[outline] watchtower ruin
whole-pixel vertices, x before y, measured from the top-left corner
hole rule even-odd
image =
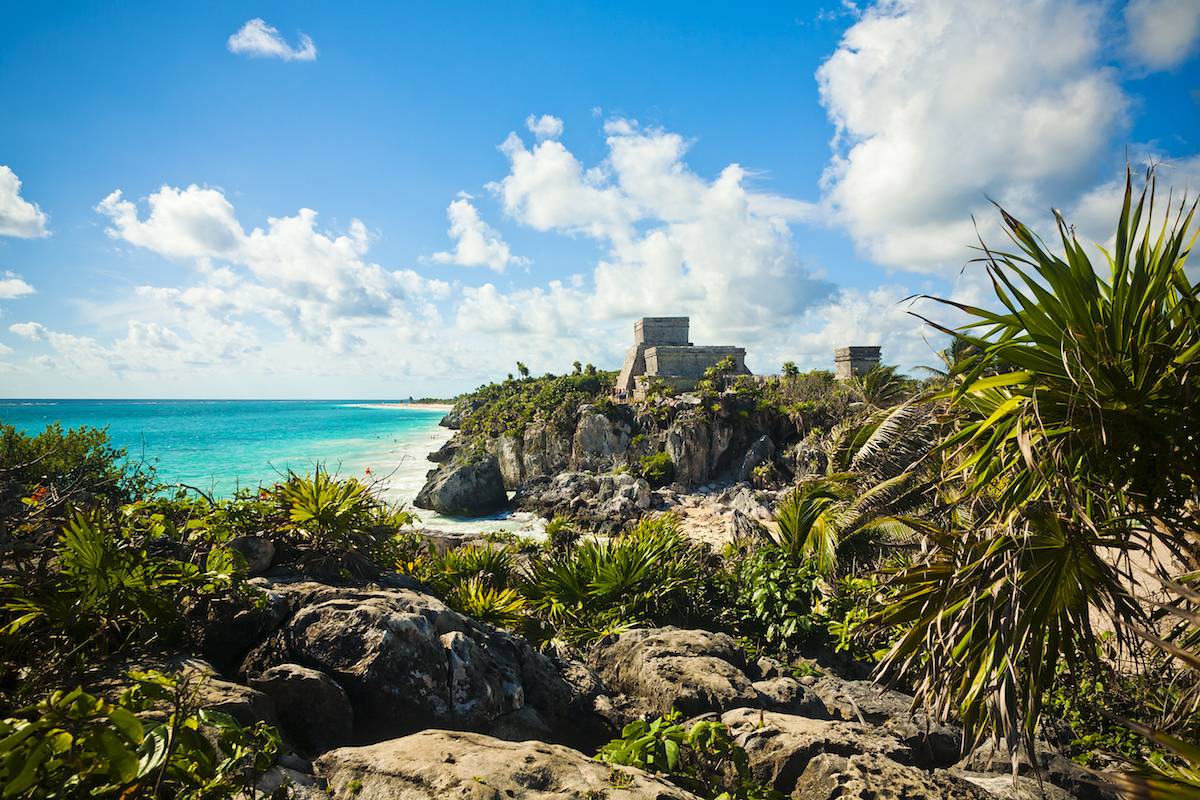
[[[834,349],[835,362],[835,377],[839,380],[846,380],[860,376],[881,364],[881,348],[877,346],[849,346]]]
[[[644,399],[648,385],[652,379],[662,381],[681,391],[691,390],[708,369],[727,357],[734,359],[734,374],[751,375],[745,364],[745,348],[730,346],[695,346],[689,340],[689,317],[646,317],[634,323],[634,345],[628,352],[616,386],[618,392],[634,399]]]

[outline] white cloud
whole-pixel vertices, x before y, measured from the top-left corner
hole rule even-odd
[[[563,133],[563,123],[561,119],[551,115],[544,115],[537,117],[531,114],[526,118],[526,126],[528,130],[540,139],[551,138],[558,138]]]
[[[28,283],[12,272],[0,273],[0,300],[4,300],[13,299],[34,293],[35,289]]]
[[[712,181],[695,174],[684,161],[689,144],[679,135],[658,129],[644,129],[631,119],[606,122],[608,159],[588,169],[559,141],[543,139],[530,148],[514,133],[500,147],[510,162],[510,174],[489,186],[512,218],[537,230],[585,236],[596,240],[606,252],[593,271],[591,289],[561,288],[534,298],[525,292],[522,302],[569,302],[597,321],[656,313],[690,313],[697,318],[697,335],[730,337],[747,334],[807,308],[829,294],[832,285],[811,275],[794,251],[791,224],[812,217],[811,205],[748,188],[745,170],[731,163]],[[544,315],[579,325],[579,314]],[[473,318],[478,325],[496,316],[481,314]]]
[[[44,338],[47,329],[41,323],[32,322],[16,323],[9,326],[9,331],[20,337],[32,340],[38,340]]]
[[[481,219],[469,195],[463,195],[451,202],[446,212],[451,224],[448,233],[456,242],[455,250],[433,253],[432,260],[439,263],[451,263],[463,266],[486,266],[500,273],[511,263],[526,264],[529,260],[512,255],[510,248],[498,232]]]
[[[1128,34],[1127,53],[1131,60],[1153,70],[1169,69],[1180,65],[1195,53],[1197,43],[1200,39],[1200,4],[1194,0],[1133,0],[1125,7],[1125,18]]]
[[[962,266],[976,237],[970,214],[980,219],[985,235],[994,231],[988,195],[1024,217],[1078,195],[1106,171],[1115,141],[1125,129],[1127,101],[1112,70],[1101,66],[1103,7],[1073,1],[1053,3],[1025,0],[1019,2],[963,4],[949,0],[887,0],[869,9],[846,33],[838,49],[817,71],[822,100],[837,128],[836,153],[823,178],[826,200],[836,220],[845,226],[861,249],[880,264],[923,270]]]
[[[187,289],[163,289],[156,299],[184,310],[220,318],[261,317],[306,340],[325,343],[337,350],[347,350],[362,342],[356,330],[374,325],[405,326],[437,317],[432,301],[446,297],[450,288],[444,281],[428,280],[411,270],[388,270],[364,259],[370,243],[365,225],[355,218],[344,235],[327,234],[316,229],[316,211],[301,208],[293,217],[269,218],[266,227],[244,232],[231,205],[221,192],[192,185],[184,189],[165,186],[147,199],[148,215],[140,217],[138,207],[115,190],[98,205],[96,210],[110,219],[109,236],[172,258],[194,262],[206,279],[205,284]]]
[[[48,236],[46,225],[47,217],[36,204],[27,201],[20,196],[21,182],[9,166],[0,165],[0,235],[22,238],[32,238]]]
[[[227,47],[231,53],[262,57],[271,57],[289,61],[311,61],[317,58],[317,50],[311,37],[301,32],[297,48],[287,43],[277,29],[269,25],[262,18],[254,18],[247,22],[227,40]]]

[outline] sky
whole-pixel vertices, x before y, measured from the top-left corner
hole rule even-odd
[[[1126,164],[1158,163],[1161,187],[1200,191],[1200,4],[1195,0],[950,2],[676,3],[29,3],[0,0],[0,397],[384,398],[452,395],[511,372],[519,359],[536,373],[568,371],[575,360],[615,370],[641,315],[690,315],[694,343],[744,345],[752,371],[774,373],[784,361],[829,369],[835,346],[881,344],[885,361],[908,369],[937,362],[938,338],[911,311],[954,322],[940,306],[908,300],[920,293],[984,303],[989,290],[971,245],[1003,241],[992,199],[1047,235],[1057,207],[1085,240],[1104,244],[1112,236]]]

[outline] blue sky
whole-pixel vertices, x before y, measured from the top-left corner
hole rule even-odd
[[[1200,188],[1200,10],[1193,0],[980,4],[933,1],[877,4],[559,4],[232,3],[0,4],[0,394],[9,396],[384,397],[457,392],[506,373],[519,358],[538,371],[563,371],[575,358],[615,368],[637,315],[688,313],[696,342],[745,344],[756,371],[774,371],[784,359],[826,367],[837,344],[882,344],[887,359],[907,366],[932,362],[931,342],[900,300],[918,291],[981,299],[978,270],[964,271],[976,213],[985,237],[996,233],[985,199],[993,196],[1036,224],[1061,207],[1088,238],[1106,240],[1124,159],[1164,161],[1164,179],[1179,188]]]

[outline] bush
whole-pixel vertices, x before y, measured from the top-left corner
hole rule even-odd
[[[640,458],[640,471],[643,477],[655,488],[661,487],[671,483],[675,477],[675,466],[669,455],[664,451]]]
[[[673,711],[652,721],[637,720],[625,726],[620,737],[603,746],[595,758],[613,766],[628,766],[663,775],[680,787],[701,797],[723,800],[782,800],[783,795],[757,782],[750,771],[746,751],[733,741],[726,726],[720,722],[700,721],[685,729],[680,712]]]
[[[78,689],[56,692],[0,722],[0,794],[6,798],[101,798],[168,797],[174,800],[219,800],[250,795],[257,777],[273,764],[280,747],[279,733],[263,723],[245,729],[224,713],[196,708],[193,686],[156,672],[130,674],[136,683],[113,704]],[[161,712],[157,717],[138,716],[151,709]]]
[[[209,551],[203,566],[150,552],[145,542],[102,511],[91,514],[77,514],[64,529],[50,559],[42,559],[42,570],[21,574],[17,579],[0,583],[0,651],[8,668],[34,664],[33,674],[43,681],[60,670],[77,668],[87,660],[112,654],[132,643],[176,639],[182,632],[185,612],[203,600],[236,587],[238,564],[232,552],[217,547]]]
[[[29,533],[53,532],[69,515],[71,508],[103,506],[109,511],[149,494],[154,488],[154,471],[144,465],[129,463],[124,450],[111,447],[106,430],[82,427],[65,431],[55,423],[34,437],[21,432],[13,426],[0,424],[0,537],[30,526]]]
[[[553,551],[567,551],[579,540],[581,534],[574,520],[564,514],[558,514],[548,523],[545,530],[546,538],[546,546]]]
[[[730,576],[729,599],[732,620],[742,634],[753,641],[765,644],[768,649],[785,656],[793,652],[816,632],[824,633],[813,611],[821,595],[822,584],[821,575],[812,561],[798,564],[790,558],[786,551],[775,545],[764,545],[746,555],[734,563]]]

